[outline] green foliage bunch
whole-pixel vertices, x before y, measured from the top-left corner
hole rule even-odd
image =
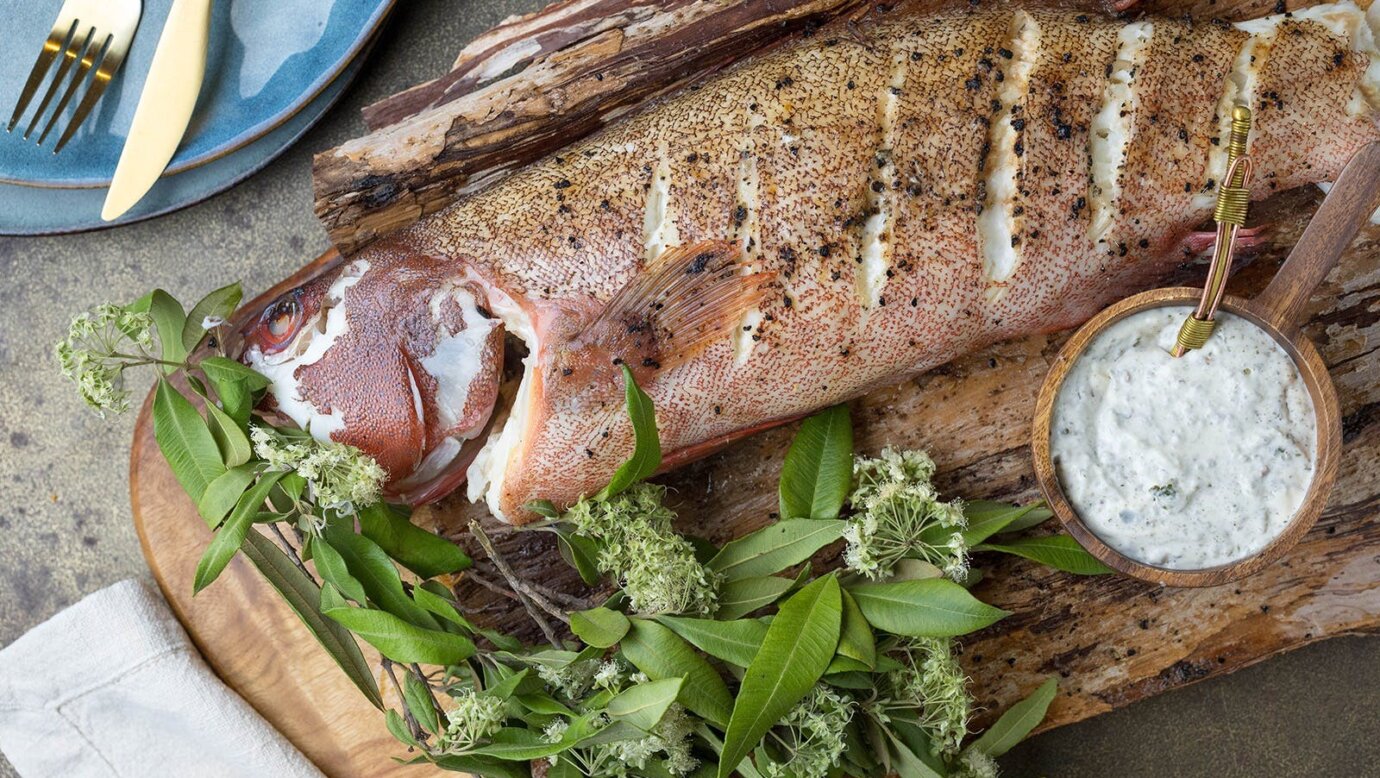
[[[407,513],[379,500],[386,473],[355,449],[272,424],[254,410],[269,384],[264,377],[202,344],[239,303],[236,285],[211,294],[189,312],[161,290],[130,306],[104,308],[77,320],[57,356],[85,400],[105,411],[128,406],[121,377],[127,367],[150,364],[159,370],[153,405],[154,435],[171,469],[215,534],[197,570],[196,589],[210,585],[235,555],[242,553],[279,592],[362,693],[385,713],[386,728],[420,761],[482,776],[701,776],[759,778],[899,775],[908,778],[995,776],[994,760],[1035,728],[1056,692],[1051,678],[975,739],[969,735],[971,700],[952,640],[987,627],[1009,614],[974,597],[970,553],[994,551],[1016,554],[1077,574],[1107,571],[1066,536],[1011,537],[1050,517],[1043,507],[940,500],[931,482],[933,463],[920,452],[886,450],[876,457],[855,456],[847,407],[830,408],[804,421],[786,457],[778,490],[779,519],[723,545],[677,534],[663,487],[645,483],[662,461],[653,404],[624,367],[626,402],[636,447],[605,488],[563,511],[542,500],[528,507],[545,518],[528,529],[555,534],[562,554],[588,584],[611,583],[615,592],[596,607],[568,611],[555,606],[556,594],[516,576],[478,524],[471,531],[548,640],[534,646],[470,622],[451,584],[473,563],[459,547],[412,524]],[[357,641],[378,649],[396,707],[388,707]],[[841,546],[842,568],[816,571],[814,562]]]

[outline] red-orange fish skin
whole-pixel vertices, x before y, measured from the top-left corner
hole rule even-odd
[[[508,419],[523,426],[487,499],[508,521],[526,521],[523,502],[540,497],[564,505],[599,488],[633,448],[616,369],[562,375],[553,356],[666,246],[728,240],[741,245],[745,270],[769,273],[773,289],[725,336],[677,366],[635,366],[639,381],[655,402],[662,445],[670,462],[705,453],[746,433],[891,384],[1001,338],[1074,326],[1120,295],[1148,285],[1182,258],[1181,239],[1210,216],[1214,149],[1223,144],[1219,103],[1247,33],[1228,25],[1156,19],[1130,84],[1136,100],[1125,109],[1128,139],[1106,233],[1093,235],[1092,128],[1106,97],[1126,22],[1064,11],[966,8],[934,16],[877,13],[856,28],[828,27],[796,45],[752,60],[621,122],[409,228],[389,249],[445,262],[521,308],[534,322],[527,402]],[[1369,60],[1315,21],[1289,19],[1255,65],[1254,196],[1335,177],[1352,151],[1380,137],[1370,106],[1358,113],[1353,98]],[[983,263],[994,235],[1010,242],[1015,265],[1004,278]],[[980,214],[999,207],[1009,232],[990,233]],[[1001,197],[999,177],[1013,170],[1014,192]]]

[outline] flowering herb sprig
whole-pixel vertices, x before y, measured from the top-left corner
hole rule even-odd
[[[700,775],[790,778],[880,775],[969,778],[996,776],[995,760],[1040,721],[1056,690],[1052,678],[975,739],[968,732],[973,702],[952,641],[1007,615],[970,594],[969,553],[988,550],[1016,554],[1082,574],[1105,570],[1066,537],[1009,538],[1049,515],[1038,508],[941,500],[931,481],[935,465],[923,453],[888,449],[874,457],[855,456],[848,408],[834,407],[804,421],[786,457],[779,486],[780,519],[721,546],[679,536],[664,488],[644,482],[662,461],[652,401],[625,367],[626,403],[637,445],[607,487],[563,510],[546,501],[530,505],[586,582],[616,590],[599,604],[519,578],[478,523],[470,528],[489,559],[478,569],[460,547],[412,524],[407,511],[382,502],[387,473],[357,450],[272,421],[255,411],[269,381],[219,351],[219,332],[241,297],[235,285],[213,293],[188,311],[160,290],[130,306],[103,306],[76,319],[56,355],[84,400],[104,413],[128,408],[125,371],[148,366],[158,373],[152,409],[155,437],[174,474],[215,534],[197,569],[196,588],[208,587],[237,553],[249,558],[367,698],[385,711],[385,725],[419,762],[495,778],[545,774],[548,778]],[[521,603],[548,638],[549,645],[531,645],[471,622],[455,584],[467,579]],[[815,571],[811,559],[842,542],[843,570]],[[359,639],[382,654],[381,676],[364,661]],[[386,678],[390,707],[377,679]]]

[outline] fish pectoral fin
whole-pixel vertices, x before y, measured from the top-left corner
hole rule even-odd
[[[642,368],[668,368],[689,361],[718,339],[726,340],[744,316],[767,295],[772,285],[772,273],[754,272],[743,261],[743,252],[739,244],[725,241],[704,241],[667,250],[614,295],[599,316],[575,338],[572,351],[600,354]]]

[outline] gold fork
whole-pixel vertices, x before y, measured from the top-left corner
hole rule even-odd
[[[142,12],[142,0],[66,0],[63,5],[26,82],[6,130],[12,133],[56,60],[56,70],[23,135],[26,141],[41,121],[54,97],[62,93],[36,141],[41,146],[83,84],[87,86],[76,110],[53,149],[54,155],[64,147],[98,102],[125,58]]]

